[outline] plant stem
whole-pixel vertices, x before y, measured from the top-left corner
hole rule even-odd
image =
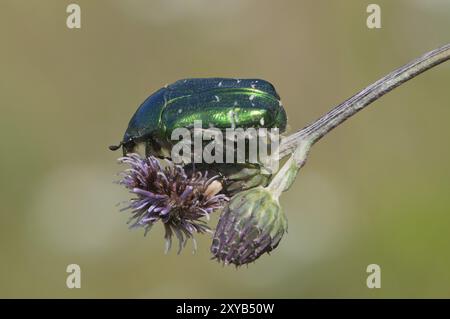
[[[336,127],[361,110],[390,91],[425,71],[450,59],[450,43],[425,54],[413,61],[395,70],[340,104],[311,124],[300,130],[284,138],[281,143],[279,150],[279,160],[288,155],[293,153],[301,141],[307,141],[311,146]]]
[[[288,160],[282,167],[275,175],[268,186],[268,188],[272,190],[274,196],[278,198],[282,192],[287,191],[294,182],[299,170],[305,163],[311,146],[310,142],[306,140],[303,140],[298,143],[296,148],[292,155]]]
[[[450,43],[442,47],[427,53],[415,60],[395,70],[337,106],[311,124],[300,130],[284,138],[280,145],[279,151],[276,154],[279,160],[292,153],[292,155],[279,171],[274,175],[268,187],[278,197],[292,185],[300,169],[305,163],[311,146],[336,127],[361,110],[390,91],[425,71],[437,65],[450,59]],[[271,157],[271,161],[277,160]]]

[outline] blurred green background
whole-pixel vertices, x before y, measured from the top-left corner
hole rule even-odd
[[[366,26],[368,1],[154,0],[72,1],[81,5],[82,29],[73,31],[66,27],[66,8],[70,1],[50,1],[0,0],[0,135],[1,154],[0,161],[0,297],[80,297],[163,298],[264,297],[268,298],[345,297],[450,297],[450,149],[447,144],[450,133],[450,63],[442,65],[390,93],[334,131],[314,147],[308,162],[292,189],[281,198],[289,220],[289,232],[271,256],[266,255],[247,268],[224,267],[211,260],[209,254],[210,236],[197,236],[200,248],[195,256],[191,254],[191,242],[179,257],[174,250],[164,256],[162,228],[157,226],[145,239],[142,230],[130,231],[125,223],[129,215],[118,211],[117,203],[128,198],[127,192],[113,182],[120,167],[115,163],[119,153],[110,152],[106,146],[119,141],[133,112],[148,95],[165,84],[186,77],[259,77],[271,81],[281,95],[289,117],[290,133],[302,127],[367,85],[394,69],[427,51],[450,42],[450,0],[376,1],[382,9],[382,29],[370,31]],[[366,266],[373,263],[380,264],[382,272],[382,289],[367,289],[366,284]],[[66,288],[66,266],[72,263],[80,264],[82,272],[82,289]]]

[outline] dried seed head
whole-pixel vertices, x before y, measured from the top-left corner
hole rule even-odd
[[[121,179],[118,183],[123,185],[136,195],[123,210],[130,209],[132,216],[130,220],[132,223],[131,227],[144,227],[146,234],[156,222],[161,220],[165,228],[166,252],[170,249],[173,235],[179,239],[179,253],[189,238],[193,239],[194,233],[200,233],[211,232],[203,218],[209,219],[211,213],[222,208],[229,199],[223,194],[219,194],[221,185],[216,176],[208,178],[206,173],[197,172],[188,175],[182,167],[167,161],[167,166],[163,166],[155,157],[142,158],[137,154],[130,154],[119,159],[120,163],[127,164],[131,167],[120,173]]]

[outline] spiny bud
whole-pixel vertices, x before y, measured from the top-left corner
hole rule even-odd
[[[221,214],[219,222],[214,235],[211,251],[215,259],[226,264],[232,263],[238,266],[252,262],[265,253],[271,251],[277,247],[283,235],[287,230],[287,220],[278,201],[278,198],[269,188],[258,187],[241,192],[232,197],[230,201]]]

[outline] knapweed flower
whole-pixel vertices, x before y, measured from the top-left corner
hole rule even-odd
[[[190,237],[194,240],[194,250],[196,246],[194,237],[194,233],[201,233],[210,232],[210,228],[202,218],[208,219],[211,213],[222,208],[229,199],[224,194],[220,194],[221,185],[216,176],[209,178],[207,173],[195,172],[188,175],[181,166],[175,165],[168,160],[164,167],[155,157],[142,158],[137,154],[130,154],[119,159],[120,163],[128,164],[130,168],[120,173],[121,179],[119,183],[129,189],[135,196],[123,210],[130,209],[132,216],[130,220],[132,227],[144,227],[146,234],[156,222],[161,220],[165,229],[166,252],[170,249],[173,235],[179,239],[179,253]]]
[[[263,254],[271,251],[277,247],[283,235],[287,230],[287,220],[278,201],[278,197],[268,188],[261,187],[257,187],[246,191],[243,191],[233,196],[221,214],[219,222],[214,235],[211,251],[215,259],[226,264],[234,264],[238,266],[249,263],[254,261]]]

